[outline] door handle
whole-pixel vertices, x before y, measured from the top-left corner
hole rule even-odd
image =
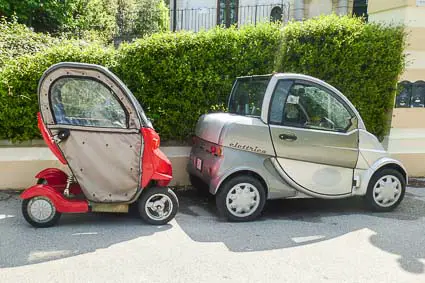
[[[280,134],[279,137],[281,140],[293,141],[297,140],[297,136],[293,134]]]

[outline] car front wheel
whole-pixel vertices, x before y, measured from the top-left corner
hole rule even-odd
[[[385,212],[390,211],[396,208],[400,203],[404,197],[405,192],[406,182],[404,177],[399,171],[389,168],[378,171],[371,179],[369,183],[367,192],[366,197],[366,203],[372,210],[380,212]]]
[[[174,192],[170,188],[164,187],[154,187],[146,189],[147,191],[143,192],[139,200],[138,206],[140,215],[147,223],[154,225],[163,225],[167,223],[173,219],[177,213],[179,208],[179,204],[178,199]]]
[[[266,198],[266,192],[264,187],[258,179],[249,175],[239,175],[225,182],[220,189],[216,197],[216,205],[220,215],[230,221],[250,221],[256,219],[261,213],[265,204]]]

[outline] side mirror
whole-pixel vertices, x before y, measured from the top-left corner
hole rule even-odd
[[[348,132],[358,128],[358,122],[357,117],[354,116],[354,117],[349,118],[348,121],[349,123],[346,129],[346,132]]]

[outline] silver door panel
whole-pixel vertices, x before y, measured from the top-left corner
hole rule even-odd
[[[306,198],[313,197],[327,199],[336,199],[348,197],[351,195],[351,192],[345,194],[335,195],[329,195],[317,193],[307,189],[303,187],[294,181],[283,169],[276,158],[272,158],[271,160],[276,169],[276,170],[285,181],[297,191],[296,195],[289,198]]]
[[[307,162],[281,158],[277,158],[279,163],[288,176],[292,179],[299,185],[308,190],[323,195],[343,195],[351,193],[351,187],[353,175],[353,169],[335,166],[331,166],[322,164]]]

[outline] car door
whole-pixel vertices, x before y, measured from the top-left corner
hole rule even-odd
[[[286,174],[296,183],[305,189],[317,194],[332,196],[337,196],[351,193],[354,169],[358,158],[358,139],[357,118],[348,105],[335,93],[326,87],[306,80],[295,80],[281,79],[277,84],[272,97],[268,119],[272,139],[278,162]]]
[[[40,82],[39,92],[40,110],[43,121],[50,134],[56,141],[60,150],[79,185],[88,199],[97,202],[120,202],[130,200],[136,193],[140,185],[141,167],[141,155],[143,148],[143,140],[140,132],[141,121],[123,83],[106,69],[95,65],[68,63],[63,63],[48,69]]]

